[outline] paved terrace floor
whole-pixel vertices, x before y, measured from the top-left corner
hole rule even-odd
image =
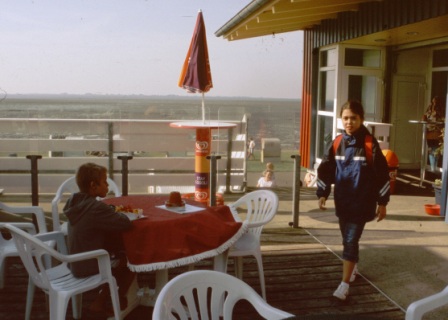
[[[318,209],[314,189],[302,188],[300,198],[299,228],[295,229],[289,226],[292,216],[292,188],[281,188],[277,190],[280,200],[279,210],[274,220],[265,227],[262,237],[262,245],[268,300],[270,304],[297,315],[299,319],[404,319],[404,311],[411,302],[442,290],[448,283],[448,227],[443,217],[427,216],[423,207],[425,203],[434,203],[434,194],[429,183],[433,177],[429,176],[422,189],[414,173],[399,173],[396,193],[392,196],[386,221],[368,223],[362,238],[359,267],[361,275],[352,286],[348,301],[341,302],[331,296],[339,282],[341,275],[341,240],[331,200],[327,202],[328,210],[322,212]],[[18,319],[23,318],[26,292],[26,275],[18,259],[9,259],[6,272],[8,276],[5,289],[0,290],[0,319]],[[246,259],[243,279],[259,291],[258,277],[254,259]],[[33,319],[47,319],[44,294],[38,293],[33,309]],[[235,319],[258,319],[250,308],[242,304],[237,307]],[[139,307],[125,319],[150,319],[152,310],[148,307]],[[29,205],[30,199],[26,197],[11,197],[5,194],[0,199],[10,205]],[[424,319],[447,319],[448,306],[427,314]],[[49,215],[51,198],[41,197],[40,204]],[[153,282],[153,274],[140,275],[139,281],[143,284]],[[240,195],[225,195],[226,202],[233,202]],[[196,268],[210,268],[210,261],[203,261]],[[171,278],[185,269],[178,268],[169,273]],[[96,319],[85,310],[84,319]],[[84,296],[86,307],[92,294]],[[232,261],[229,261],[229,273],[233,270]],[[70,311],[66,319],[72,319]]]

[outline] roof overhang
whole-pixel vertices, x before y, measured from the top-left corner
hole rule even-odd
[[[282,33],[307,29],[320,24],[322,20],[331,19],[335,19],[340,12],[353,11],[357,11],[361,3],[373,1],[371,0],[254,0],[239,12],[218,30],[214,33],[217,37],[223,37],[229,41]]]
[[[217,31],[214,34],[230,41],[303,30],[310,29],[319,25],[325,20],[338,18],[339,13],[353,11],[358,11],[362,3],[377,1],[381,2],[394,0],[253,0]],[[435,18],[427,19],[416,23],[404,25],[394,28],[343,41],[348,44],[382,46],[403,46],[414,43],[428,44],[446,42],[448,41],[448,14]]]

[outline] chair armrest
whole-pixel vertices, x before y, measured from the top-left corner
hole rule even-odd
[[[106,250],[102,249],[95,250],[66,256],[65,257],[65,262],[71,263],[81,261],[93,259],[97,259],[99,271],[103,278],[108,278],[112,276],[112,268],[109,254]]]
[[[94,250],[75,254],[68,255],[65,257],[65,261],[70,263],[75,262],[92,259],[101,259],[105,256],[109,261],[109,254],[106,250],[102,249],[96,249],[98,250]]]
[[[97,259],[99,265],[100,271],[103,266],[110,269],[111,267],[110,262],[110,258],[109,254],[106,250],[102,249],[95,250],[74,254],[68,255],[65,240],[65,235],[60,231],[54,231],[50,232],[36,235],[36,237],[42,241],[48,241],[52,240],[56,242],[58,250],[56,258],[63,262],[71,263],[86,260],[93,259]]]
[[[0,203],[0,209],[8,213],[19,214],[32,214],[36,217],[37,225],[39,232],[47,232],[47,230],[45,220],[45,216],[44,212],[42,208],[38,206],[14,206],[16,207],[9,206],[1,202]]]
[[[60,231],[51,231],[53,232],[44,233],[40,233],[36,235],[37,236],[35,237],[44,242],[52,241],[56,241],[57,251],[61,254],[66,255],[69,253],[68,252],[65,239],[65,235]]]
[[[30,234],[35,235],[36,233],[36,229],[34,224],[33,223],[25,222],[10,222],[6,223],[0,223],[0,228],[5,228],[3,227],[7,224],[12,225],[20,229],[25,231]]]

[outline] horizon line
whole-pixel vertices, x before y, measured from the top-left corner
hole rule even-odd
[[[7,99],[7,97],[22,96],[66,96],[99,97],[174,97],[179,98],[194,99],[201,98],[200,96],[172,94],[159,95],[157,94],[120,94],[98,93],[41,93],[8,93],[2,100]],[[302,98],[289,98],[267,97],[239,96],[212,96],[206,95],[207,99],[257,99],[280,100],[295,100],[299,101]]]

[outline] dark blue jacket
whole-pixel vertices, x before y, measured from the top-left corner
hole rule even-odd
[[[362,125],[360,129],[352,136],[343,133],[343,138],[335,154],[333,150],[333,142],[327,146],[324,156],[321,163],[318,168],[317,193],[318,198],[323,197],[328,198],[331,192],[331,185],[334,184],[334,198],[336,214],[339,218],[342,218],[352,222],[367,222],[374,219],[377,205],[387,205],[390,197],[390,182],[388,164],[376,139],[372,136],[372,152],[373,158],[372,164],[368,164],[366,157],[365,144],[365,136],[370,134],[366,127]]]

